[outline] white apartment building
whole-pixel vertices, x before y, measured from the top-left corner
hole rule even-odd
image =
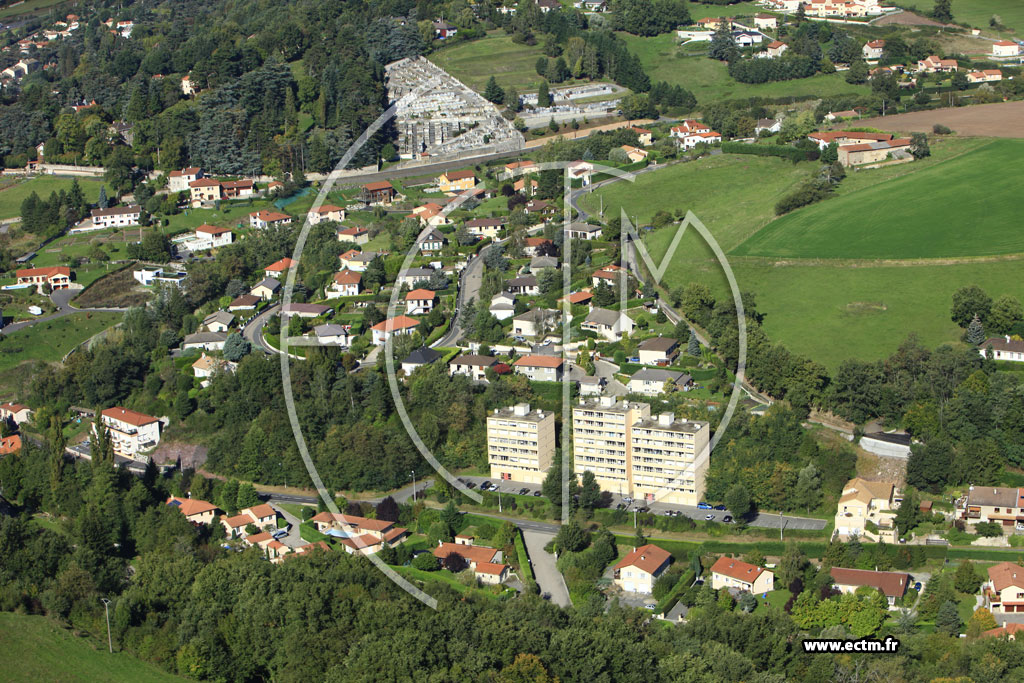
[[[555,443],[555,419],[553,411],[532,410],[529,404],[524,403],[507,408],[497,409],[487,418],[487,444],[491,478],[538,484],[542,483],[554,457]]]
[[[615,397],[603,396],[595,399],[583,399],[573,408],[572,421],[573,431],[574,471],[579,477],[586,471],[592,471],[602,489],[622,495],[630,495],[633,491],[631,452],[632,425],[641,420],[650,418],[650,408],[649,404],[617,401]]]
[[[158,418],[150,416],[118,406],[102,410],[101,416],[102,422],[106,427],[112,443],[113,451],[116,455],[132,458],[136,458],[143,453],[157,446],[160,439],[160,430],[161,424]]]
[[[659,498],[660,502],[695,505],[702,500],[705,487],[705,478],[709,463],[710,426],[708,422],[678,421],[672,413],[662,413],[655,419],[644,419],[632,425],[630,438],[633,497],[651,501],[660,490],[669,492]]]

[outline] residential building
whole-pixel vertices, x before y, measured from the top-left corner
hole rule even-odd
[[[998,615],[1024,612],[1024,567],[1010,562],[1004,561],[988,568],[987,572],[989,579],[982,587],[983,605],[989,609],[994,615]]]
[[[289,317],[297,317],[305,319],[310,319],[323,316],[334,311],[331,307],[326,305],[309,303],[298,303],[292,302],[283,307],[281,312],[282,316]]]
[[[465,222],[465,226],[469,234],[481,238],[497,239],[504,224],[504,218],[482,218],[480,219],[473,219]]]
[[[844,540],[854,537],[876,541],[880,540],[889,543],[897,543],[897,534],[894,522],[899,505],[895,486],[892,482],[870,481],[855,477],[844,485],[838,504],[834,527],[834,533]]]
[[[190,191],[190,199],[193,206],[198,206],[206,202],[213,202],[222,198],[220,182],[211,178],[205,178],[201,177],[188,183]]]
[[[901,572],[878,571],[832,567],[830,573],[835,587],[843,593],[853,593],[862,586],[869,586],[877,589],[884,594],[890,607],[894,606],[897,599],[903,597],[911,583],[909,574]]]
[[[400,288],[404,286],[414,288],[429,281],[434,272],[433,268],[425,267],[412,267],[404,271],[400,272],[396,281],[395,286]],[[366,270],[364,265],[360,270]],[[357,252],[348,252],[349,255]]]
[[[557,11],[562,9],[562,4],[557,0],[534,0],[543,15],[553,10]]]
[[[197,332],[185,336],[181,346],[183,350],[201,349],[206,351],[213,350],[223,350],[227,338],[227,334],[222,332]]]
[[[519,358],[513,364],[516,374],[525,375],[529,380],[556,382],[561,380],[563,369],[563,362],[560,357],[544,355],[527,355]]]
[[[261,299],[260,297],[250,294],[245,294],[235,298],[228,306],[228,311],[234,312],[237,311],[251,311],[256,309]]]
[[[220,521],[230,539],[237,538],[245,538],[249,535],[246,529],[250,525],[256,527],[258,533],[276,529],[277,513],[269,504],[261,504],[240,511],[238,515],[231,517],[222,517]]]
[[[625,592],[648,594],[652,593],[654,583],[670,565],[672,557],[669,552],[655,545],[649,544],[634,549],[613,566],[614,583]]]
[[[600,336],[609,341],[619,341],[624,334],[630,334],[633,330],[633,320],[625,313],[596,307],[591,310],[586,319],[581,325],[581,329],[595,332]]]
[[[967,495],[957,501],[956,517],[972,525],[981,522],[998,522],[1007,530],[1012,531],[1018,522],[1024,522],[1024,489],[987,486],[970,486]]]
[[[456,35],[457,33],[457,27],[442,20],[433,22],[434,33],[438,40],[445,40]]]
[[[361,273],[345,269],[334,274],[332,281],[326,288],[325,295],[327,299],[332,299],[341,297],[354,296],[358,295],[361,289]]]
[[[689,135],[700,133],[706,133],[711,132],[710,126],[693,120],[684,120],[681,125],[673,126],[670,130],[670,136],[681,140]]]
[[[755,129],[755,135],[778,133],[781,129],[781,121],[777,119],[766,119],[760,119],[756,122]]]
[[[439,542],[438,547],[433,549],[432,553],[442,562],[451,555],[456,554],[465,561],[469,569],[481,583],[493,585],[499,584],[508,577],[508,566],[502,563],[502,551],[484,546],[475,546],[473,537],[458,536],[455,543]]]
[[[224,198],[229,199],[236,199],[253,197],[255,194],[255,185],[253,181],[249,179],[234,180],[221,182],[221,190]]]
[[[994,360],[1020,362],[1024,362],[1024,341],[1012,339],[1008,334],[1004,337],[992,337],[988,339],[978,347],[979,353],[984,357],[988,357],[991,349],[991,356]],[[19,282],[21,282],[21,278],[19,274]]]
[[[774,30],[778,28],[777,18],[775,15],[760,13],[754,16],[754,22],[755,28],[762,31],[767,30]]]
[[[20,435],[15,434],[0,438],[0,455],[6,455],[20,451],[22,446],[22,439]]]
[[[615,264],[610,264],[596,271],[592,275],[592,286],[596,287],[602,283],[613,286],[618,284],[621,277],[628,276],[623,268]]]
[[[71,283],[71,272],[69,267],[65,266],[52,266],[54,267],[20,269],[16,271],[17,285],[35,285],[39,288],[46,284],[53,290],[69,288]]]
[[[548,222],[559,213],[556,206],[544,200],[532,199],[523,205],[524,210],[529,214],[537,214],[542,218],[543,222]]]
[[[736,559],[722,556],[718,559],[711,568],[711,587],[716,590],[727,589],[736,589],[754,594],[768,592],[774,590],[774,574],[770,570]]]
[[[274,278],[266,277],[251,289],[250,294],[258,297],[263,300],[268,300],[274,297],[281,289],[281,285],[279,281]]]
[[[688,134],[682,137],[678,138],[677,142],[682,149],[686,150],[694,148],[699,144],[706,144],[710,145],[722,142],[722,135],[715,131],[707,131]]]
[[[403,315],[399,315],[387,319],[371,327],[372,341],[373,345],[383,345],[392,335],[396,336],[411,335],[416,329],[419,324],[419,320]]]
[[[535,296],[540,294],[540,290],[538,282],[535,276],[531,275],[527,275],[510,279],[506,283],[506,291],[513,293],[531,296]]]
[[[204,224],[196,228],[194,239],[203,245],[191,250],[196,251],[215,248],[228,245],[233,242],[233,234],[231,230],[227,228],[208,225]],[[210,246],[204,246],[207,242]]]
[[[290,258],[285,257],[266,267],[264,272],[266,277],[281,280],[286,276],[288,270],[297,265],[297,262]]]
[[[532,410],[529,404],[523,403],[511,407],[496,409],[487,417],[487,450],[491,478],[538,484],[542,483],[553,460],[555,447],[555,415],[552,411]]]
[[[1000,58],[1011,57],[1017,57],[1020,53],[1020,47],[1016,42],[1009,40],[998,40],[993,43],[991,56]]]
[[[517,176],[539,172],[539,167],[535,161],[528,160],[515,161],[504,165],[506,179]]]
[[[317,514],[310,520],[318,531],[336,538],[344,545],[348,553],[370,555],[378,552],[385,547],[392,547],[401,543],[408,537],[407,528],[396,527],[393,522],[333,513],[325,511]]]
[[[185,517],[190,522],[194,524],[202,524],[207,525],[212,523],[217,513],[218,508],[209,502],[197,499],[174,497],[168,498],[165,504],[177,508]]]
[[[345,220],[346,216],[345,209],[329,204],[325,204],[313,209],[308,213],[307,217],[311,225],[316,225],[322,222],[327,221],[341,222]]]
[[[459,374],[467,376],[476,381],[486,381],[486,370],[497,365],[497,361],[494,357],[474,354],[462,354],[455,358],[449,362],[449,375],[452,376]]]
[[[197,91],[195,83],[191,80],[189,74],[181,78],[181,89],[183,93],[186,97],[193,96]]]
[[[641,342],[638,347],[638,356],[640,364],[649,365],[673,361],[678,356],[678,340],[672,338],[659,336],[647,339]]]
[[[775,40],[767,44],[765,51],[766,56],[769,58],[776,58],[780,57],[785,53],[789,46],[784,42]]]
[[[157,446],[160,439],[161,423],[158,418],[150,416],[118,406],[101,410],[101,420],[111,441],[113,454],[134,459]]]
[[[425,254],[441,251],[445,243],[445,239],[442,233],[436,229],[430,229],[419,239],[418,245],[419,251]]]
[[[958,62],[954,59],[940,59],[937,55],[932,55],[917,62],[917,70],[928,73],[943,72],[956,72],[958,69]]]
[[[233,324],[235,316],[231,313],[226,311],[217,311],[206,316],[203,320],[202,325],[207,331],[214,332],[228,332]]]
[[[583,223],[572,223],[567,230],[569,239],[580,239],[589,241],[599,239],[602,234],[602,226]]]
[[[102,228],[136,226],[140,224],[141,212],[141,208],[137,205],[129,205],[129,206],[106,208],[108,209],[95,209],[91,210],[91,216],[93,225],[98,228]]]
[[[553,247],[553,241],[547,238],[541,237],[527,237],[524,241],[523,254],[528,257],[534,256]]]
[[[409,354],[401,363],[401,368],[406,375],[410,374],[420,367],[430,364],[441,358],[443,354],[429,347],[422,346]]]
[[[188,167],[182,169],[169,172],[168,177],[168,190],[171,192],[181,192],[189,190],[189,184],[203,176],[202,170],[198,167]]]
[[[459,191],[473,188],[476,184],[477,180],[474,171],[470,170],[462,171],[448,171],[444,172],[437,178],[438,186],[441,192],[446,193],[455,193]]]
[[[437,299],[437,295],[434,291],[426,289],[416,289],[409,292],[405,297],[406,309],[406,313],[410,315],[424,315],[430,313],[435,306]]]
[[[160,285],[171,286],[182,288],[187,278],[187,272],[183,271],[168,271],[160,269],[155,269],[141,268],[133,272],[133,277],[144,286]]]
[[[876,163],[891,158],[910,158],[909,150],[911,145],[911,138],[902,138],[886,141],[872,142],[839,146],[838,151],[839,162],[844,166],[856,166],[869,163]]]
[[[885,46],[885,40],[878,39],[867,42],[862,48],[863,58],[868,61],[874,61],[882,58]]]
[[[528,196],[533,196],[536,192],[539,186],[538,181],[531,178],[521,178],[513,183],[513,189],[516,193]]]
[[[271,227],[282,226],[291,224],[292,220],[291,216],[287,214],[265,210],[261,210],[249,214],[249,219],[250,227],[257,229],[265,229]]]
[[[703,499],[710,452],[710,426],[708,422],[676,419],[672,413],[662,413],[655,418],[643,417],[630,426],[628,443],[631,489],[634,498],[652,501],[656,498],[662,502],[694,506]]]
[[[578,477],[586,471],[592,471],[602,489],[623,495],[631,495],[632,488],[631,430],[634,423],[650,417],[650,406],[646,404],[621,401],[609,396],[603,396],[595,399],[581,399],[578,405],[573,407],[572,420],[574,459],[574,471]]]
[[[1024,630],[1024,623],[1006,622],[1003,626],[988,630],[981,633],[979,637],[994,637],[999,638],[1006,636],[1007,640],[1015,641],[1016,635]]]
[[[686,388],[693,383],[691,376],[681,372],[655,368],[645,368],[638,371],[631,376],[628,385],[629,392],[653,397],[672,391]]]
[[[377,181],[363,185],[362,190],[362,198],[365,203],[370,204],[386,204],[392,202],[398,193],[389,181]]]
[[[313,332],[317,339],[318,344],[345,347],[351,346],[351,339],[350,326],[338,324],[322,324],[314,327]]]
[[[978,71],[968,73],[967,78],[969,83],[978,83],[997,82],[1002,80],[1002,72],[998,69],[988,69],[984,70]]]
[[[893,140],[894,135],[885,133],[856,132],[850,131],[826,131],[822,132],[812,132],[807,137],[818,145],[820,150],[824,151],[833,141],[838,145],[859,144]]]
[[[346,269],[358,272],[365,272],[371,261],[378,256],[385,256],[387,252],[365,251],[349,250],[339,256],[340,265],[342,269]]]
[[[623,145],[619,147],[624,151],[625,151],[630,162],[636,163],[644,160],[648,157],[648,153],[646,150],[628,145]]]
[[[830,111],[824,116],[825,120],[832,121],[847,119],[856,119],[861,117],[866,111],[862,109],[854,108],[854,109],[838,111]]]
[[[30,420],[32,415],[31,409],[27,406],[20,404],[9,402],[0,404],[0,420],[11,422],[18,426]]]
[[[514,316],[515,308],[515,295],[505,292],[496,295],[492,299],[489,307],[489,311],[494,317],[500,321],[505,320]]]
[[[369,240],[369,232],[367,228],[355,226],[343,229],[337,232],[338,241],[343,242],[349,242],[358,245],[366,244]]]
[[[237,368],[237,364],[218,357],[208,356],[204,351],[200,358],[192,364],[194,377],[205,381],[219,372],[234,372]],[[203,382],[203,387],[207,384]]]
[[[638,135],[638,144],[639,144],[645,147],[650,146],[653,142],[652,132],[648,129],[639,127],[634,125],[630,128]]]
[[[535,308],[514,316],[511,331],[514,336],[531,337],[540,338],[558,327],[561,319],[561,312],[553,309]]]
[[[559,264],[558,256],[536,256],[531,257],[530,266],[530,271],[535,273],[545,268],[557,268]]]

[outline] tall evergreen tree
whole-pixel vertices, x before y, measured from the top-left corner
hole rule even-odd
[[[690,328],[687,346],[687,354],[694,357],[699,357],[701,352],[700,349],[700,343],[694,330]]]
[[[542,80],[538,90],[538,107],[544,108],[551,106],[551,97],[547,80]]]
[[[967,342],[975,346],[982,344],[986,339],[984,328],[979,316],[975,313],[968,327],[967,334]]]
[[[483,94],[486,100],[496,104],[500,104],[504,101],[505,95],[504,91],[497,82],[495,77],[492,75],[487,82]]]
[[[99,192],[97,204],[99,209],[105,209],[109,207],[109,203],[106,190],[105,185],[101,185]]]

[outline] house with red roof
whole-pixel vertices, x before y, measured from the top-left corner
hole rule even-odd
[[[1015,640],[1016,635],[1024,630],[1024,624],[1012,622],[1007,622],[1002,626],[979,633],[979,637],[1001,637],[1006,636],[1008,640]]]
[[[29,407],[18,403],[7,402],[0,405],[0,419],[19,425],[31,419],[32,412]]]
[[[216,201],[222,198],[221,187],[220,181],[210,178],[200,177],[188,183],[191,203],[194,207],[206,202]]]
[[[221,188],[224,198],[230,199],[247,198],[255,195],[255,183],[250,179],[241,179],[235,180],[225,181],[221,183]]]
[[[904,572],[879,571],[832,567],[830,573],[836,588],[843,593],[853,593],[862,586],[874,587],[885,595],[890,606],[894,606],[897,598],[902,598],[911,584],[910,575]]]
[[[648,544],[634,549],[613,566],[614,582],[622,591],[648,594],[652,593],[654,582],[669,567],[672,557],[669,552],[653,544]]]
[[[265,268],[265,277],[272,277],[279,280],[283,280],[288,270],[298,264],[294,260],[288,257],[284,257]]]
[[[347,242],[359,245],[366,244],[369,240],[369,232],[367,228],[357,226],[342,229],[337,232],[337,238],[339,242]]]
[[[754,593],[763,593],[773,590],[774,576],[771,571],[737,559],[725,557],[720,557],[711,568],[712,587],[716,590],[734,588]]]
[[[329,299],[358,295],[361,289],[361,273],[345,269],[334,274],[331,284],[326,287],[325,294],[326,298]]]
[[[265,229],[270,227],[288,225],[292,223],[292,217],[287,214],[265,210],[261,210],[249,214],[250,227],[258,229]]]
[[[538,255],[538,253],[547,249],[553,246],[553,241],[547,238],[541,237],[527,237],[524,242],[523,252],[525,256],[532,257]]]
[[[475,546],[473,537],[461,535],[455,537],[455,542],[440,542],[437,548],[432,549],[432,554],[443,562],[452,555],[457,555],[464,560],[469,569],[481,583],[492,585],[499,584],[507,578],[509,569],[502,561],[502,554],[500,550],[484,546]]]
[[[20,435],[15,434],[7,437],[0,438],[0,455],[4,455],[20,451],[22,444],[22,440]]]
[[[405,297],[407,315],[424,315],[430,313],[433,309],[437,300],[437,295],[433,290],[419,288],[411,291]]]
[[[392,547],[404,541],[409,534],[406,528],[396,527],[393,522],[342,514],[337,514],[326,511],[317,514],[311,520],[315,528],[320,532],[335,538],[343,545],[347,553],[370,555],[375,554],[385,547]]]
[[[785,53],[789,46],[784,42],[777,40],[775,40],[767,44],[765,52],[765,56],[772,59],[780,57]]]
[[[917,62],[917,70],[928,73],[945,72],[956,72],[958,69],[958,62],[954,59],[940,59],[937,55],[932,55]]]
[[[638,136],[638,144],[646,147],[651,145],[653,141],[652,132],[648,129],[633,125],[631,128]]]
[[[542,355],[527,355],[519,358],[512,364],[516,374],[524,375],[529,379],[535,381],[548,381],[555,382],[561,380],[564,365],[561,357]]]
[[[188,167],[180,170],[170,171],[168,175],[168,190],[171,192],[180,192],[189,190],[189,184],[203,176],[201,168],[197,167]]]
[[[329,204],[325,204],[310,211],[308,215],[308,219],[311,225],[316,225],[322,222],[327,221],[340,222],[345,220],[346,214],[345,210],[341,207]]]
[[[387,319],[371,327],[372,341],[373,345],[383,345],[392,335],[396,336],[411,335],[416,329],[419,324],[418,320],[405,315],[399,315]]]
[[[367,204],[389,203],[393,201],[397,194],[396,190],[390,182],[385,180],[368,183],[363,185],[361,193],[362,199]]]
[[[204,224],[195,229],[195,233],[194,240],[200,244],[194,251],[216,248],[231,244],[233,240],[233,234],[231,230],[224,227],[220,227]]]
[[[241,510],[238,515],[230,517],[222,517],[221,522],[229,538],[246,538],[247,534],[246,530],[249,525],[256,527],[259,531],[276,530],[277,520],[277,511],[268,504],[264,503]]]
[[[172,496],[166,501],[166,505],[175,507],[184,515],[186,519],[194,524],[209,524],[213,522],[218,510],[217,506],[205,501],[197,499],[176,497]]]
[[[119,406],[104,409],[101,413],[101,421],[107,430],[107,435],[111,440],[114,454],[130,458],[137,458],[158,445],[161,432],[161,424],[160,419]]]
[[[993,43],[991,56],[996,57],[1017,57],[1020,53],[1020,46],[1016,42],[1009,40],[998,40]]]
[[[867,42],[862,48],[863,59],[871,61],[878,60],[882,58],[886,42],[880,39]]]
[[[69,267],[65,266],[52,266],[54,267],[20,269],[16,271],[17,283],[22,285],[26,284],[39,286],[48,285],[54,290],[61,289],[66,289],[70,286],[71,280],[71,272]]]
[[[1020,613],[1024,611],[1024,567],[1013,563],[1004,561],[988,568],[987,572],[989,579],[982,587],[983,604],[994,614]]]

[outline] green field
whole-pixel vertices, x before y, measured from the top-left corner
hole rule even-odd
[[[619,215],[620,207],[632,218],[636,214],[640,225],[648,224],[657,210],[692,210],[708,228],[726,251],[734,248],[772,219],[774,205],[778,198],[804,179],[815,168],[809,164],[797,164],[777,158],[742,155],[716,155],[638,175],[635,182],[621,181],[613,183],[581,198],[579,204],[589,213],[597,215],[603,197],[605,218]],[[657,252],[664,251],[674,235],[673,230],[659,230],[649,236],[651,250]]]
[[[19,4],[10,6],[0,9],[0,19],[6,19],[23,15],[32,14],[65,2],[67,0],[27,0]]]
[[[868,86],[847,84],[842,73],[820,74],[809,78],[758,84],[746,84],[737,82],[728,75],[726,64],[680,48],[676,34],[672,32],[653,37],[641,37],[619,32],[619,35],[639,58],[645,71],[653,82],[661,81],[681,85],[694,93],[699,103],[738,98],[761,97],[768,98],[811,95],[822,97],[850,93],[868,94]],[[726,11],[724,7],[717,8],[722,14]],[[729,6],[730,13],[734,6]]]
[[[968,24],[985,30],[989,29],[989,20],[994,15],[999,15],[1004,26],[1019,32],[1024,30],[1024,4],[1019,0],[953,0],[952,7],[953,18],[955,22]]]
[[[1018,225],[1021,203],[1020,178],[1024,172],[1024,141],[1007,139],[990,142],[981,147],[941,163],[932,164],[920,170],[812,205],[776,220],[735,249],[734,254],[794,258],[829,258],[896,259],[986,256],[1024,252],[1024,234]],[[875,171],[863,171],[857,175],[870,175]]]
[[[62,189],[66,191],[70,189],[73,182],[72,178],[60,176],[45,175],[35,177],[29,180],[17,183],[0,191],[0,219],[16,217],[20,215],[22,201],[34,191],[43,199],[48,198],[51,192],[58,192]],[[100,187],[103,183],[100,179],[80,178],[78,180],[87,202],[93,203],[97,201]]]
[[[123,315],[119,313],[96,313],[78,313],[52,320],[38,323],[7,335],[0,343],[0,370],[5,370],[26,361],[38,361],[59,362],[67,352],[80,343],[121,320]]]
[[[542,80],[534,68],[538,58],[544,56],[541,45],[532,46],[517,44],[502,31],[496,31],[481,39],[460,43],[434,52],[428,59],[477,92],[481,92],[492,74],[503,89],[513,85],[522,93],[537,90]],[[571,80],[557,85],[563,87],[572,84]]]
[[[154,666],[121,652],[109,653],[103,648],[105,644],[94,646],[93,642],[84,638],[77,638],[68,631],[59,627],[45,617],[16,615],[11,613],[0,613],[0,648],[7,653],[4,664],[0,669],[0,681],[8,682],[37,681],[85,682],[106,681],[157,682],[186,680],[166,673]]]

